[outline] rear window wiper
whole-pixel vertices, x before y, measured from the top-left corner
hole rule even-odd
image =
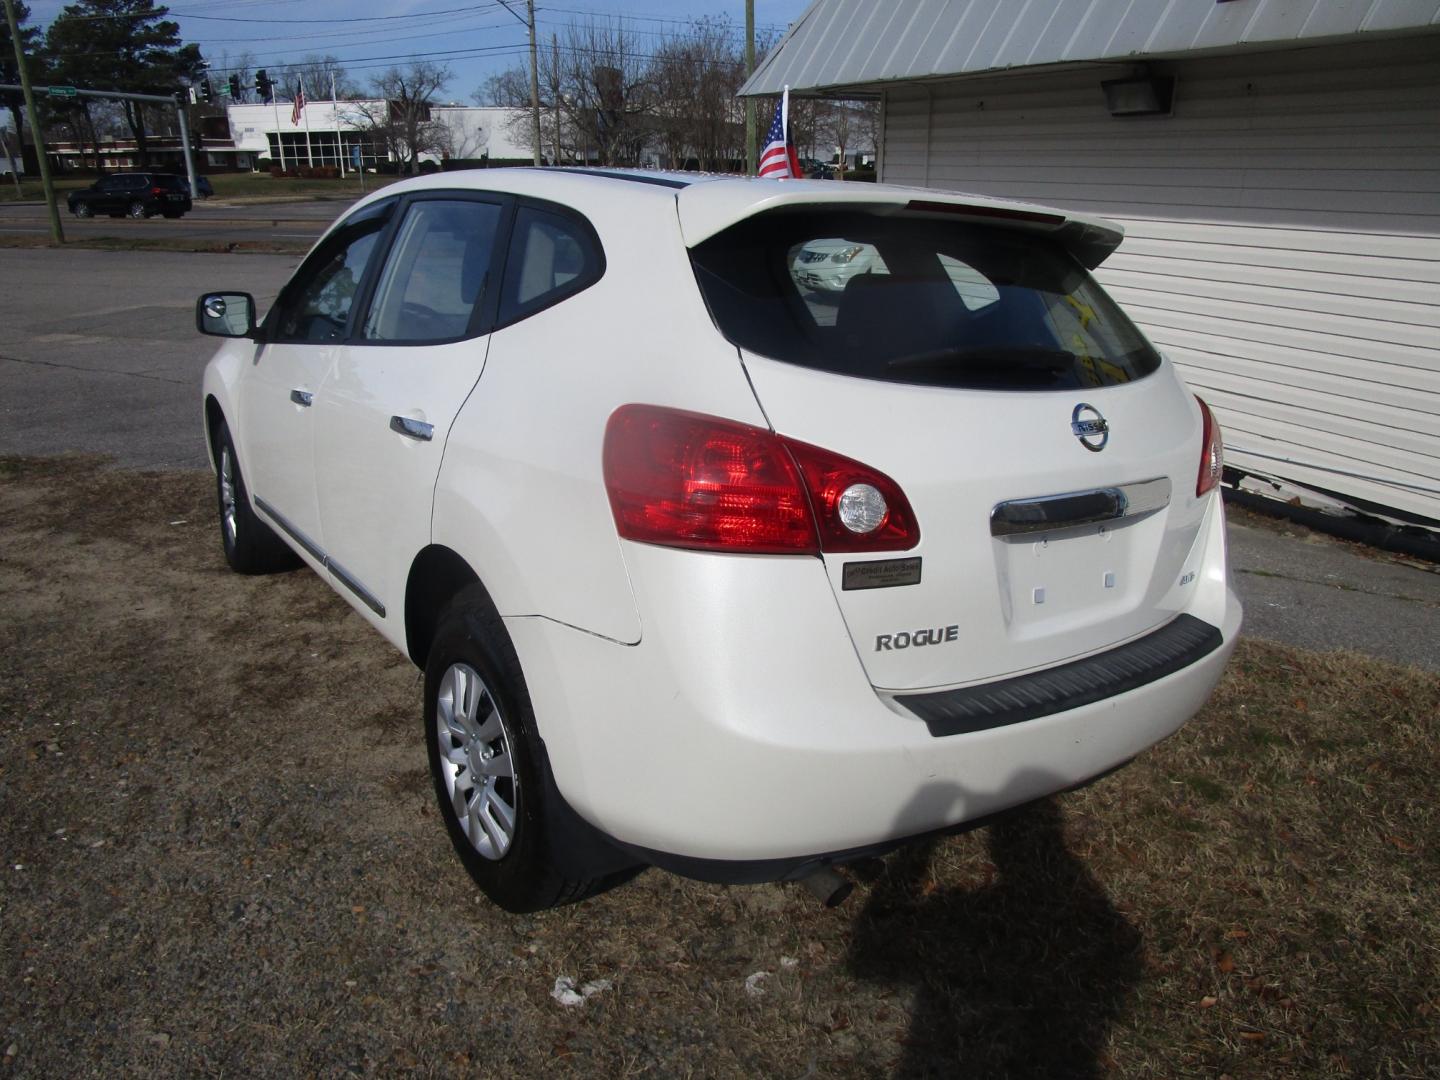
[[[890,359],[886,364],[887,371],[909,371],[951,367],[956,365],[1037,369],[1058,374],[1072,370],[1077,357],[1068,351],[1034,346],[953,346],[907,354]]]

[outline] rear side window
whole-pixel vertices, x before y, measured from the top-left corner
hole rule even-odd
[[[826,371],[890,382],[1001,390],[1068,389],[1117,385],[1149,374],[1160,364],[1157,352],[1077,261],[1048,239],[1018,230],[926,219],[830,211],[779,211],[754,217],[698,245],[691,253],[698,281],[717,326],[734,344],[765,356]]]
[[[509,323],[535,313],[586,288],[600,278],[604,268],[603,255],[589,225],[577,217],[523,205],[517,212],[506,266],[499,321]]]

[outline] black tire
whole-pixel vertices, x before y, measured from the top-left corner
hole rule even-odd
[[[75,217],[84,219],[93,217],[94,213],[93,209],[88,203],[80,202],[74,208]]]
[[[526,684],[510,638],[482,586],[474,585],[458,593],[442,617],[425,666],[424,736],[441,817],[462,864],[491,901],[510,912],[527,913],[576,902],[634,876],[644,866],[618,850],[567,806],[555,785],[543,742],[538,735]],[[508,754],[510,778],[493,776],[493,796],[511,801],[513,829],[506,848],[498,854],[488,835],[480,842],[491,847],[487,855],[473,842],[460,822],[450,784],[463,788],[465,774],[475,775],[473,766],[451,764],[454,780],[449,779],[441,752],[442,737],[451,753],[465,757],[461,739],[441,732],[442,694],[451,702],[455,686],[446,675],[458,666],[479,676],[474,717],[490,726],[492,714],[498,720],[499,737],[487,743],[496,761]],[[481,800],[481,787],[472,786],[470,799],[462,792],[457,800],[471,807]]]
[[[268,525],[257,516],[250,501],[228,426],[222,419],[214,432],[217,503],[222,544],[227,564],[237,573],[260,574],[292,569],[300,565],[300,560]]]
[[[128,208],[128,216],[132,218],[141,219],[149,217],[151,215],[142,201],[138,200],[131,203]]]

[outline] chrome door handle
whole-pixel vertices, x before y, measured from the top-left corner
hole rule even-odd
[[[292,389],[290,392],[290,400],[296,404],[305,407],[310,407],[313,402],[313,393],[299,389]]]
[[[395,415],[390,418],[389,426],[391,430],[408,437],[421,441],[430,441],[433,436],[433,428],[431,424],[405,417]]]

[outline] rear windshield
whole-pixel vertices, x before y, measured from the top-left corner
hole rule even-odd
[[[737,346],[768,357],[821,370],[883,381],[984,389],[1065,389],[1116,385],[1155,371],[1159,355],[1079,263],[1055,243],[1018,230],[936,220],[844,212],[776,211],[751,218],[693,248],[692,260],[702,292],[720,331]]]

